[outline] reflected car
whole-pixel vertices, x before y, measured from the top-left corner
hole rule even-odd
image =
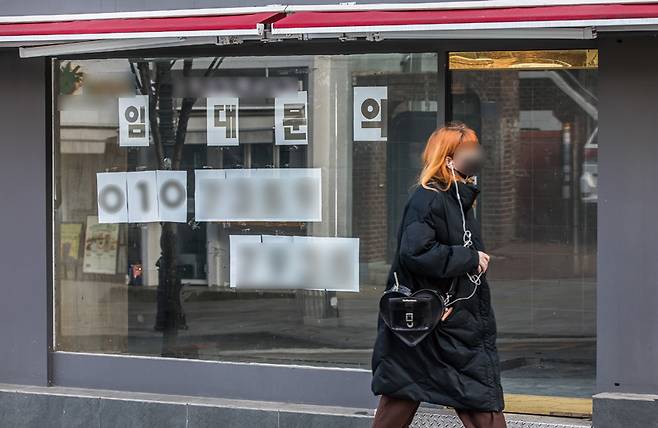
[[[598,133],[598,126],[589,138],[584,146],[583,155],[582,173],[580,177],[581,201],[587,203],[596,203],[598,199],[597,185],[598,177],[598,141],[597,137]]]

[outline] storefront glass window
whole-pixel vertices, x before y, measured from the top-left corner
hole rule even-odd
[[[492,257],[489,277],[499,333],[498,345],[503,368],[503,386],[507,393],[591,398],[594,391],[596,342],[596,325],[597,151],[598,112],[597,81],[597,50],[572,50],[568,51],[540,51],[454,52],[449,55],[450,117],[466,122],[477,131],[488,157],[479,181],[483,191],[478,211],[485,242]],[[586,413],[592,402],[587,400],[580,405],[561,407],[565,413]],[[550,407],[549,400],[526,399],[521,401],[542,411],[542,407]],[[518,401],[509,400],[511,412]]]
[[[376,328],[377,306],[395,247],[396,229],[427,138],[440,121],[438,108],[447,96],[447,117],[462,120],[477,131],[489,160],[479,179],[484,192],[476,210],[491,259],[490,281],[498,325],[504,389],[510,395],[583,397],[585,409],[577,403],[571,414],[584,414],[594,388],[595,344],[597,156],[597,50],[450,52],[447,95],[440,80],[436,53],[203,58],[58,60],[54,64],[54,127],[55,349],[64,351],[369,369]],[[531,400],[521,403],[507,399],[508,410],[546,412]]]
[[[418,153],[436,123],[439,92],[437,54],[384,54],[142,60],[115,59],[56,61],[55,96],[55,336],[56,350],[65,351],[174,357],[195,359],[368,368],[376,327],[378,297],[383,289],[401,208],[419,164]]]

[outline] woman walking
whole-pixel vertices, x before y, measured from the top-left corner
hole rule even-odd
[[[439,325],[415,347],[409,347],[393,334],[380,316],[378,320],[378,332],[372,355],[372,392],[381,397],[375,414],[373,428],[400,428],[409,427],[421,401],[452,407],[466,428],[505,428],[506,424],[503,413],[504,401],[500,378],[500,367],[496,345],[496,323],[486,277],[489,261],[480,234],[480,229],[473,213],[473,205],[481,189],[472,181],[482,165],[482,150],[475,132],[458,121],[438,129],[429,138],[422,157],[423,167],[414,190],[407,201],[397,236],[398,246],[388,277],[387,289],[393,286],[395,273],[399,282],[414,291],[425,288],[434,288],[445,294],[454,278],[458,278],[454,296]]]

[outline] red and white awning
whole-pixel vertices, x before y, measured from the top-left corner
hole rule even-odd
[[[472,38],[483,38],[483,32],[503,36],[541,37],[576,38],[588,38],[596,36],[593,30],[641,28],[658,24],[658,3],[630,4],[573,4],[507,7],[451,8],[440,9],[448,3],[438,3],[436,9],[402,10],[381,10],[311,11],[301,9],[273,23],[272,34],[278,36],[307,35],[324,36],[378,33],[385,36],[411,34],[439,35]],[[472,2],[484,5],[489,2]]]
[[[256,7],[174,10],[67,15],[0,17],[0,46],[21,46],[21,56],[38,56],[215,43],[231,43],[245,39],[328,38],[364,37],[370,41],[385,38],[512,38],[581,39],[594,38],[599,31],[658,31],[658,1],[626,0],[473,0],[426,3],[338,4],[330,5],[281,5]]]
[[[178,16],[174,13],[163,13],[164,17],[154,15],[143,17],[110,17],[117,14],[106,14],[67,16],[57,19],[57,15],[25,22],[8,22],[12,17],[0,18],[0,42],[24,42],[129,39],[184,37],[225,36],[262,36],[264,26],[283,16],[283,7],[278,7],[271,10],[257,11],[250,13],[219,13],[215,15],[187,16]]]

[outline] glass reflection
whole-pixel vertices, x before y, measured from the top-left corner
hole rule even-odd
[[[408,154],[409,147],[420,147],[436,122],[438,88],[436,54],[385,54],[251,58],[187,58],[160,60],[121,59],[57,61],[60,85],[56,90],[57,120],[55,136],[57,178],[56,237],[64,249],[56,255],[56,346],[57,350],[146,355],[230,361],[272,362],[368,368],[376,324],[378,295],[383,289],[399,207],[403,205],[418,159]],[[170,170],[187,172],[187,216],[184,222],[97,224],[96,173]],[[316,183],[297,179],[292,186],[280,187],[276,178],[233,180],[228,195],[243,206],[230,205],[238,212],[254,212],[255,205],[280,214],[282,219],[198,219],[199,174],[223,170],[252,172],[297,168],[321,171],[321,204],[320,221],[307,221],[289,216],[295,204],[315,215]],[[228,87],[239,99],[238,146],[207,146],[207,98]],[[117,99],[141,94],[149,95],[150,146],[144,148],[119,146]],[[378,123],[385,141],[354,141],[352,108],[346,108],[356,87],[384,87],[386,95],[375,114],[369,111],[366,119]],[[306,91],[308,95],[308,123],[300,119],[303,108],[286,109],[294,114],[287,123],[297,135],[308,124],[308,144],[275,144],[275,99],[281,91]],[[297,245],[284,251],[270,251],[271,244],[231,248],[237,237],[255,238],[264,243],[293,237]],[[87,251],[73,247],[73,242],[85,247],[97,233],[98,245]],[[221,114],[215,122],[227,126],[231,121]],[[227,205],[215,203],[218,213]],[[213,189],[213,196],[221,192],[221,185]],[[280,204],[279,197],[295,202]],[[334,237],[347,241],[322,241]]]
[[[571,52],[500,52],[493,57],[499,64],[494,67],[455,67],[450,73],[452,117],[464,121],[477,131],[488,157],[480,181],[483,191],[477,210],[482,226],[483,236],[491,257],[489,278],[498,323],[500,356],[503,364],[503,385],[507,393],[589,397],[594,393],[596,333],[595,316],[596,271],[597,136],[598,114],[596,55],[591,50]],[[503,65],[528,63],[529,58],[571,59],[569,66],[527,67],[533,70],[517,70],[521,67]],[[455,53],[454,58],[484,58],[490,53]]]

